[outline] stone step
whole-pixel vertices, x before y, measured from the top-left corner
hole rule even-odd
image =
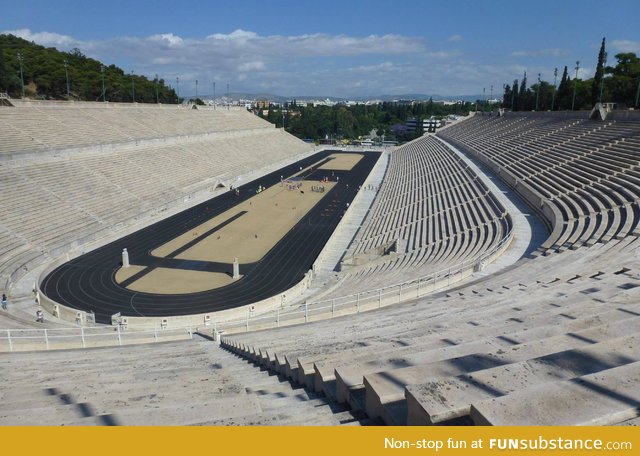
[[[99,415],[95,411],[91,405],[86,403],[80,403],[66,404],[59,402],[56,398],[52,397],[50,402],[46,405],[22,410],[8,410],[0,409],[0,425],[11,426],[31,426],[54,425],[63,425],[69,423],[77,423],[83,426],[85,422],[91,422],[93,418]]]
[[[640,361],[570,380],[520,390],[510,394],[489,400],[472,403],[470,415],[475,425],[512,426],[574,426],[578,425],[595,426],[606,426],[637,418],[640,405]]]
[[[517,339],[509,346],[493,346],[489,344],[483,350],[481,344],[476,347],[472,344],[467,346],[460,346],[457,356],[435,356],[430,360],[426,358],[421,362],[416,359],[412,366],[387,369],[377,369],[371,366],[336,369],[337,396],[339,400],[345,400],[351,388],[364,384],[367,389],[367,412],[370,417],[381,416],[380,403],[397,401],[404,399],[404,387],[411,384],[420,383],[424,378],[458,375],[510,362],[516,362],[529,358],[546,355],[564,349],[569,349],[619,336],[632,334],[640,329],[640,317],[634,317],[623,312],[614,311],[613,315],[620,315],[626,317],[621,320],[615,320],[611,323],[604,323],[605,319],[597,320],[601,324],[588,329],[557,335],[546,334],[541,338],[519,344]]]
[[[115,407],[102,413],[112,415],[115,421],[121,425],[139,425],[143,424],[148,426],[163,425],[191,425],[211,420],[218,416],[229,418],[254,415],[260,413],[261,409],[257,399],[254,395],[235,395],[230,397],[224,397],[195,404],[188,402],[154,407],[134,408],[119,408]]]
[[[626,420],[622,422],[614,424],[616,426],[640,426],[640,417],[639,417],[628,420]]]
[[[538,384],[565,380],[607,369],[632,362],[637,351],[638,336],[632,336],[581,347],[519,362],[454,377],[429,379],[419,384],[407,386],[405,393],[407,401],[407,425],[429,425],[441,423],[468,415],[471,403],[503,395]]]
[[[363,346],[334,342],[332,345],[313,347],[305,351],[278,351],[276,355],[280,367],[279,371],[287,375],[297,370],[294,380],[313,388],[317,386],[316,374],[327,380],[334,379],[333,370],[345,365],[352,369],[357,364],[371,365],[371,360],[383,367],[381,363],[386,357],[392,365],[398,359],[406,359],[407,363],[412,363],[421,351],[426,351],[438,347],[451,349],[451,345],[472,341],[481,337],[489,337],[495,334],[495,324],[482,320],[482,327],[475,326],[470,328],[463,337],[457,335],[459,328],[443,330],[424,336],[409,336],[388,334],[384,337],[368,338],[371,342]],[[575,310],[576,317],[571,316],[569,308],[555,306],[548,311],[541,307],[535,312],[538,316],[530,318],[526,312],[516,312],[510,308],[510,314],[517,316],[509,319],[507,314],[500,319],[500,333],[507,334],[512,330],[528,329],[555,325],[568,325],[570,319],[574,328],[581,321],[586,323],[591,315],[585,315],[589,310],[595,312],[606,307],[601,303],[593,303],[588,306],[583,302],[575,302],[571,308]],[[403,340],[411,341],[409,346]]]
[[[431,350],[438,350],[455,345],[459,346],[455,350],[472,346],[464,343],[467,338],[458,337],[454,340],[448,339],[438,339],[432,342],[423,344],[419,342],[406,347],[396,346],[392,349],[385,350],[378,347],[380,355],[373,358],[368,355],[361,357],[355,353],[345,357],[341,363],[337,359],[333,363],[324,361],[314,362],[314,379],[316,391],[323,391],[324,385],[335,380],[335,369],[348,365],[343,369],[343,376],[348,375],[349,370],[365,373],[372,371],[372,366],[378,366],[378,370],[384,370],[381,361],[385,358],[384,354],[396,354],[389,359],[401,360],[408,365],[413,364],[418,364],[420,355]],[[574,320],[568,319],[556,326],[543,325],[532,328],[526,328],[513,333],[504,333],[484,340],[484,343],[490,343],[496,348],[506,345],[511,345],[551,337],[563,331],[570,332],[576,332],[589,328],[597,327],[604,323],[627,319],[630,315],[618,309],[614,309],[597,315],[587,315]],[[355,365],[362,363],[364,361],[370,361],[363,368],[355,369]],[[360,380],[356,374],[354,381]],[[473,345],[481,341],[473,341]],[[441,351],[452,350],[450,348]]]

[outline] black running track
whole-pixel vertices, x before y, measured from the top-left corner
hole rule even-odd
[[[140,230],[62,265],[46,276],[41,285],[41,290],[54,301],[75,309],[94,312],[97,322],[110,324],[112,315],[119,312],[123,316],[161,317],[205,313],[242,306],[279,294],[299,282],[310,268],[340,220],[347,206],[353,199],[379,157],[379,153],[367,152],[351,171],[330,171],[313,169],[304,179],[317,181],[334,173],[338,183],[258,262],[239,266],[242,278],[230,285],[208,291],[186,294],[156,294],[131,291],[123,286],[137,279],[140,275],[120,285],[114,279],[120,264],[122,249],[127,247],[131,264],[158,267],[230,273],[233,265],[202,261],[181,260],[175,258],[180,252],[174,252],[166,258],[151,257],[151,251],[254,195],[259,185],[266,187],[279,184],[281,176],[288,177],[327,157],[333,151],[324,151],[239,187],[240,197],[228,192]],[[198,236],[193,243],[219,229],[220,225]],[[230,218],[242,220],[243,212],[239,211]]]

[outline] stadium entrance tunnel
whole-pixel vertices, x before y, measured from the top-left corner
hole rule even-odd
[[[322,151],[165,219],[58,266],[41,280],[40,289],[47,302],[70,309],[71,314],[79,310],[94,315],[96,323],[111,324],[113,314],[123,317],[171,317],[206,314],[250,305],[285,293],[303,280],[381,155],[377,152],[356,153],[352,152]],[[122,267],[122,249],[127,249],[129,267]]]

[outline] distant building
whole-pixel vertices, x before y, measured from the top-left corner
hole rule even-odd
[[[408,130],[412,131],[416,131],[419,129],[423,132],[435,132],[437,128],[442,127],[447,121],[433,118],[422,120],[414,118],[410,118],[404,123]]]

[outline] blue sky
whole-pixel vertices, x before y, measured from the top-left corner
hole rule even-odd
[[[601,38],[606,35],[610,61],[617,52],[640,52],[640,2],[636,0],[541,0],[534,2],[472,0],[357,0],[291,1],[287,0],[183,1],[146,0],[140,1],[59,1],[33,0],[2,5],[6,0],[0,0],[0,33],[13,33],[41,44],[65,50],[77,47],[90,56],[151,77],[156,73],[172,83],[179,77],[181,94],[193,94],[198,79],[201,93],[211,93],[213,80],[221,91],[229,83],[232,91],[267,92],[290,96],[312,95],[353,97],[383,94],[421,93],[446,95],[489,94],[492,84],[495,95],[502,91],[502,84],[521,77],[525,69],[532,84],[541,72],[542,78],[553,82],[553,67],[574,66],[577,59],[581,62],[580,78],[593,76]]]

